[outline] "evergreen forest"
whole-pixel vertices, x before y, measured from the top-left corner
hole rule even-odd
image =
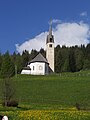
[[[68,72],[77,72],[83,70],[89,70],[90,68],[90,44],[86,45],[88,46],[83,45],[79,46],[75,45],[77,46],[68,47],[64,46],[60,47],[60,45],[57,45],[55,48],[55,73]],[[27,50],[23,51],[22,55],[18,53],[14,52],[13,54],[10,54],[8,50],[5,54],[4,52],[4,54],[0,53],[0,76],[5,77],[7,77],[8,74],[10,77],[14,75],[16,70],[17,70],[18,75],[20,73],[23,67],[27,66],[28,62],[34,58],[39,52],[45,57],[46,55],[46,53],[44,49],[42,48],[39,50],[41,51],[33,50],[33,48],[30,54]],[[4,76],[5,75],[7,76]]]

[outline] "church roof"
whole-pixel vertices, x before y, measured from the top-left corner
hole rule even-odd
[[[43,57],[43,56],[40,52],[36,57],[29,62],[29,63],[38,62],[43,62],[48,63],[47,59]]]

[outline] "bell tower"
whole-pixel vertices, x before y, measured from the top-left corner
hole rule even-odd
[[[54,72],[54,36],[52,34],[52,21],[50,21],[49,32],[48,36],[47,34],[46,45],[46,58],[49,64],[49,66],[52,72]]]

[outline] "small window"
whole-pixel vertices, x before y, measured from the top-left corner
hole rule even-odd
[[[52,47],[52,44],[50,44],[49,47]]]
[[[52,38],[50,38],[50,42],[52,42]]]
[[[40,70],[44,69],[43,68],[40,64],[39,69]]]
[[[33,71],[35,69],[33,65]]]

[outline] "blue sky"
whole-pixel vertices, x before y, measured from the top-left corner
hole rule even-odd
[[[35,41],[37,39],[37,41],[36,43],[39,41],[39,45],[38,47],[43,47],[42,44],[40,46],[40,41],[41,37],[43,39],[47,35],[48,27],[49,27],[48,23],[51,18],[52,18],[54,22],[57,20],[55,24],[53,25],[54,27],[55,35],[59,34],[59,31],[64,34],[64,32],[62,31],[67,31],[66,30],[70,32],[70,29],[76,31],[78,28],[79,26],[81,36],[77,35],[76,37],[75,34],[76,34],[75,31],[71,37],[75,37],[74,36],[78,39],[77,36],[82,39],[83,34],[81,34],[81,32],[85,34],[84,38],[87,40],[88,38],[88,41],[86,41],[86,45],[89,41],[90,17],[90,0],[0,0],[0,52],[3,53],[9,50],[10,53],[13,53],[15,51],[22,52],[22,50],[28,47],[31,47],[30,50],[36,47],[37,48],[37,44],[36,44],[34,44],[34,39]],[[25,46],[23,49],[22,45],[27,42],[27,43],[27,44],[31,44],[31,46]],[[70,40],[67,41],[60,43],[63,44],[67,45],[67,42]],[[59,29],[56,27],[60,27],[65,30],[61,31],[60,29]],[[29,40],[33,41],[33,43],[28,42]],[[56,29],[58,29],[58,34],[55,30]],[[64,28],[68,25],[67,29]],[[55,38],[59,39],[59,36]],[[58,45],[59,42],[56,40]],[[39,36],[39,40],[37,38],[38,38]],[[83,41],[82,44],[84,43]],[[74,25],[74,29],[73,27]],[[82,30],[83,28],[83,32]],[[88,35],[87,33],[88,31]]]

